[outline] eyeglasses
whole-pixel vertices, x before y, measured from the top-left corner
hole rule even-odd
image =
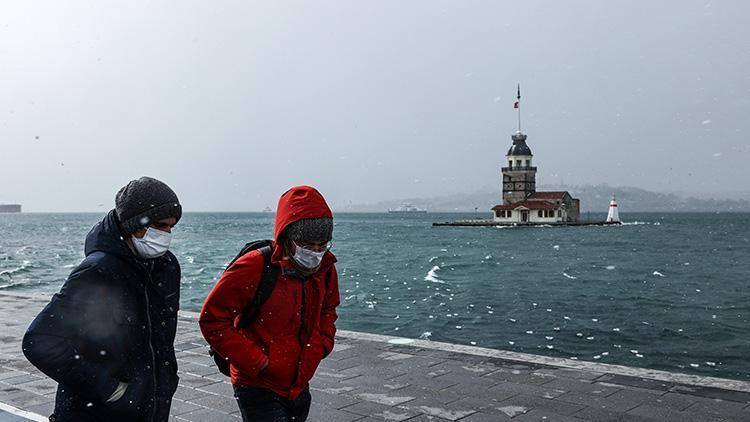
[[[326,251],[331,249],[332,243],[331,241],[323,242],[312,242],[292,241],[297,247],[315,252],[321,252]]]

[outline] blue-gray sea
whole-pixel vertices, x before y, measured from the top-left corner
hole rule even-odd
[[[338,326],[344,329],[456,343],[553,356],[746,380],[750,379],[750,326],[747,319],[750,313],[750,214],[623,214],[623,226],[551,227],[433,227],[430,223],[474,216],[470,214],[389,215],[385,214],[336,214],[333,251],[338,257],[341,297]],[[83,240],[89,229],[103,214],[0,214],[0,291],[55,293],[71,270],[83,257]],[[274,215],[257,213],[187,213],[176,227],[172,249],[182,264],[182,308],[196,311],[226,264],[246,241],[271,237]]]

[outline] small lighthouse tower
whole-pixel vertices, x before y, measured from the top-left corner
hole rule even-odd
[[[502,167],[503,183],[503,204],[509,204],[519,202],[524,200],[536,191],[536,186],[535,179],[537,168],[532,165],[533,154],[526,143],[527,136],[521,132],[520,109],[520,84],[517,93],[517,99],[514,104],[514,109],[516,109],[518,116],[518,127],[516,132],[512,137],[513,143],[506,155],[507,167]]]
[[[608,223],[619,223],[621,222],[619,217],[618,206],[615,195],[613,193],[609,207],[608,214],[606,221]]]

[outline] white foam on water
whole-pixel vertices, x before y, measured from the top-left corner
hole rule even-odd
[[[437,270],[438,271],[442,269],[440,267],[436,265],[428,272],[424,279],[425,281],[434,282],[432,283],[446,284],[445,281],[439,279],[437,274]]]
[[[609,265],[605,267],[607,271],[608,270],[614,270],[616,267],[613,265]]]
[[[16,273],[21,272],[27,269],[27,268],[31,266],[31,261],[27,260],[23,260],[20,266],[17,267],[9,270],[0,271],[0,276],[7,275],[7,276],[11,276]]]
[[[666,276],[658,271],[653,271],[652,275],[661,277],[665,277]]]

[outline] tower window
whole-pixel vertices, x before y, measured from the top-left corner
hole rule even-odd
[[[516,165],[517,167],[521,167],[522,160],[516,160]]]

